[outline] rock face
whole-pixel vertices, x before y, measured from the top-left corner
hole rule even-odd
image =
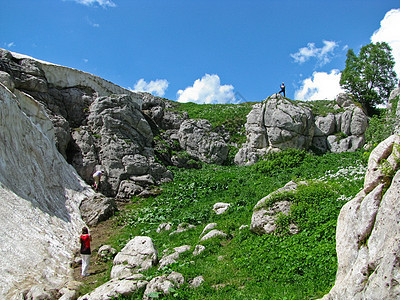
[[[400,295],[399,275],[400,271],[400,245],[399,241],[400,231],[400,215],[398,211],[400,204],[400,135],[393,135],[378,145],[372,152],[369,159],[368,168],[365,178],[364,189],[342,208],[338,220],[336,238],[337,243],[336,247],[338,259],[338,267],[335,285],[323,299],[327,300],[334,299],[399,299]]]
[[[84,223],[80,217],[79,205],[85,198],[93,196],[94,192],[80,178],[72,166],[67,163],[55,146],[56,131],[42,104],[23,91],[16,89],[23,83],[10,81],[12,76],[3,74],[7,87],[0,82],[0,213],[1,217],[0,236],[1,251],[0,262],[1,266],[0,299],[10,299],[19,291],[39,283],[54,288],[64,284],[71,276],[69,265],[73,253],[77,247],[77,238]],[[22,79],[28,88],[40,90],[45,88],[42,77],[33,80],[33,75],[27,73]],[[32,73],[41,73],[32,66]]]
[[[141,110],[143,100],[142,95],[129,91],[93,75],[76,70],[36,60],[0,49],[0,79],[15,91],[33,99],[40,104],[52,122],[54,128],[53,132],[58,150],[68,162],[72,164],[82,178],[89,184],[94,183],[91,174],[100,168],[106,172],[101,181],[100,191],[107,196],[128,198],[143,191],[151,185],[167,181],[172,179],[172,174],[162,165],[156,162],[152,145],[153,137],[151,128]],[[149,176],[149,180],[143,182],[141,176]]]
[[[344,94],[340,94],[336,99],[337,113],[330,113],[325,116],[314,116],[310,108],[304,103],[298,103],[287,100],[278,94],[274,94],[259,104],[255,105],[247,117],[246,129],[247,141],[239,151],[235,157],[235,163],[241,165],[247,165],[255,163],[259,157],[271,152],[291,148],[302,149],[307,150],[311,149],[321,152],[334,152],[355,151],[364,145],[364,134],[368,124],[368,119],[362,110],[358,107]]]

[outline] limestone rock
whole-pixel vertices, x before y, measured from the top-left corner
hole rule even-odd
[[[275,94],[265,99],[262,104],[255,105],[247,117],[246,130],[247,140],[235,157],[235,163],[241,165],[251,164],[256,162],[259,156],[262,156],[272,151],[289,148],[304,149],[308,149],[311,144],[314,131],[314,120],[311,109],[303,105],[289,101],[279,94]]]
[[[200,287],[198,286],[202,286],[200,285],[205,281],[203,276],[198,276],[194,278],[193,279],[190,284],[190,287],[195,288]]]
[[[165,230],[166,231],[172,230],[171,229],[172,225],[169,223],[163,223],[159,225],[156,231],[158,233],[159,233]]]
[[[206,234],[201,238],[201,241],[204,241],[212,238],[219,237],[227,237],[227,235],[223,232],[219,230],[215,229],[212,230]]]
[[[210,223],[206,225],[201,234],[200,237],[204,235],[206,232],[211,230],[215,228],[216,226],[217,228],[217,223]]]
[[[139,194],[149,188],[149,182],[135,182],[136,176],[151,175],[155,185],[172,180],[172,173],[156,161],[154,151],[152,147],[153,135],[150,124],[151,120],[146,118],[141,111],[143,95],[127,90],[93,75],[76,70],[33,59],[29,57],[6,51],[0,49],[1,65],[0,70],[1,74],[0,79],[22,99],[24,103],[35,101],[41,105],[53,124],[52,133],[56,140],[56,145],[59,151],[68,162],[72,164],[82,178],[89,183],[93,183],[92,174],[98,165],[102,165],[106,170],[108,176],[103,178],[99,191],[108,196],[126,198]]]
[[[389,97],[388,103],[387,105],[388,115],[390,116],[388,119],[389,122],[393,122],[394,124],[395,132],[393,133],[400,134],[400,100],[399,102],[400,96],[400,87],[398,87],[392,91]]]
[[[276,230],[276,226],[275,222],[279,213],[287,214],[290,212],[291,204],[289,201],[282,201],[274,203],[271,207],[266,207],[266,201],[275,194],[276,194],[288,191],[292,191],[297,190],[298,184],[292,181],[281,188],[261,199],[256,205],[253,210],[253,214],[252,216],[250,230],[255,233],[260,234],[268,234],[272,233]],[[292,228],[291,232],[295,233],[296,232],[295,228]]]
[[[131,275],[137,273],[144,271],[156,265],[158,261],[158,253],[155,247],[151,238],[143,236],[137,236],[129,242],[115,257],[113,263],[113,267],[111,271],[111,278],[123,278]]]
[[[196,244],[195,249],[193,253],[194,256],[196,256],[200,254],[205,250],[205,246],[201,245],[197,245]]]
[[[176,263],[176,260],[179,259],[180,254],[190,250],[191,246],[187,245],[183,245],[185,246],[176,247],[175,246],[174,251],[172,254],[165,256],[159,260],[159,269],[161,269],[166,266],[171,264]]]
[[[214,212],[218,215],[225,213],[227,211],[231,204],[227,203],[218,202],[213,205],[213,208]]]
[[[337,105],[331,107],[336,113],[329,113],[324,116],[314,116],[309,106],[303,103],[290,101],[277,94],[273,94],[261,103],[254,105],[252,111],[247,115],[246,131],[247,139],[246,143],[242,145],[235,157],[235,163],[241,165],[251,165],[258,161],[259,157],[264,156],[269,153],[290,148],[306,150],[312,149],[319,152],[325,152],[329,151],[334,152],[355,151],[363,146],[365,141],[364,135],[368,124],[368,119],[362,109],[355,105],[349,96],[345,94],[339,94],[335,100]]]
[[[228,146],[221,136],[211,130],[211,123],[207,120],[190,120],[192,119],[183,121],[179,129],[178,134],[179,142],[181,147],[192,156],[196,157],[202,161],[208,163],[221,164],[226,160],[229,150]]]
[[[156,298],[152,295],[156,294],[161,293],[165,295],[169,294],[171,288],[177,288],[182,284],[184,283],[184,279],[181,273],[173,272],[167,276],[164,275],[153,278],[148,284],[144,293],[143,299],[149,299]]]
[[[400,232],[400,226],[398,220],[399,195],[400,188],[399,153],[400,141],[398,135],[394,135],[381,143],[374,149],[370,156],[365,181],[364,188],[355,198],[344,205],[339,215],[336,233],[336,248],[338,259],[338,267],[335,284],[329,293],[322,299],[398,299],[400,295],[400,289],[398,284],[400,269],[399,261],[400,245],[398,239]],[[388,167],[394,172],[382,173],[380,169],[384,161],[388,162]]]
[[[113,248],[109,245],[103,245],[98,249],[97,254],[100,258],[105,259],[107,259],[113,257],[117,254],[117,250]]]
[[[112,216],[116,210],[116,205],[114,199],[105,197],[100,194],[94,194],[96,195],[83,199],[80,206],[80,211],[83,219],[87,225],[91,226],[96,225],[100,222],[106,220]]]
[[[181,223],[182,224],[178,224],[178,226],[176,230],[170,233],[170,235],[176,234],[179,233],[195,228],[195,226],[191,224],[187,224]]]
[[[98,287],[93,291],[85,295],[78,298],[78,300],[109,300],[114,299],[122,295],[123,296],[128,297],[132,295],[140,290],[145,289],[148,282],[144,280],[139,280],[136,278],[132,279],[123,279],[125,280],[112,279],[104,284]]]

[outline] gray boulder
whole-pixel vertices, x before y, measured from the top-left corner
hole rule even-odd
[[[144,236],[137,236],[129,242],[115,257],[113,262],[113,266],[111,272],[111,278],[125,278],[137,273],[144,271],[154,266],[158,263],[158,252],[155,247],[151,238]]]
[[[227,234],[221,231],[222,230],[213,229],[207,233],[203,236],[202,237],[200,241],[203,241],[217,237],[221,237],[223,238],[227,237]]]
[[[299,184],[291,181],[283,187],[277,190],[263,198],[257,203],[253,210],[253,214],[252,216],[250,230],[255,233],[260,234],[270,234],[276,231],[276,222],[278,215],[282,213],[288,215],[290,211],[291,205],[290,201],[280,201],[275,203],[271,206],[267,206],[266,201],[274,195],[285,192],[292,191],[296,190]],[[289,229],[292,234],[297,233],[296,228],[293,223]]]
[[[96,225],[100,222],[106,220],[112,216],[115,212],[117,208],[114,199],[112,198],[105,197],[100,194],[96,194],[92,196],[84,199],[83,200],[80,205],[80,210],[82,218],[87,225],[91,226]]]

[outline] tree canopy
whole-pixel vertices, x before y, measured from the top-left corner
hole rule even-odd
[[[352,49],[349,49],[347,53],[346,66],[341,75],[340,84],[345,90],[355,97],[355,99],[363,105],[370,116],[376,106],[383,103],[388,100],[391,91],[395,88],[396,80],[396,74],[393,68],[395,64],[394,59],[392,55],[390,46],[386,42],[378,43],[372,43],[362,47],[358,57],[357,57]]]

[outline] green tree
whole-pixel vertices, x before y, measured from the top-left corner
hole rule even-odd
[[[378,43],[372,43],[362,47],[358,57],[357,57],[352,49],[349,49],[347,53],[346,66],[341,75],[340,84],[345,90],[355,97],[355,99],[363,105],[369,116],[373,113],[376,105],[381,104],[388,100],[391,91],[395,88],[396,80],[396,74],[393,68],[395,64],[394,59],[392,55],[390,46],[386,42]]]

